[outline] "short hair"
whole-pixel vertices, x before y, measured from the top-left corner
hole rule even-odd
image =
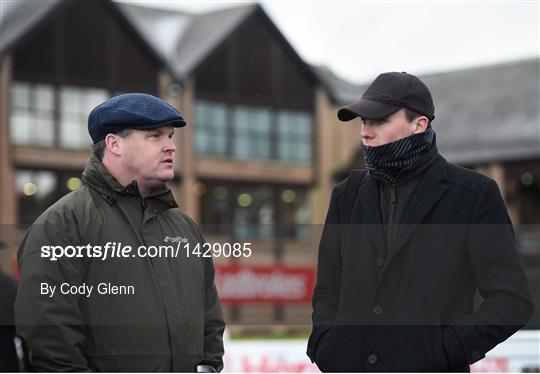
[[[413,110],[403,107],[401,108],[404,110],[406,118],[409,123],[411,122],[415,119],[423,115]],[[382,122],[386,122],[387,120],[391,115],[389,115],[380,120]],[[428,128],[430,125],[430,120],[428,123]],[[363,120],[361,117],[360,118],[363,122]]]
[[[412,122],[415,119],[421,116],[422,115],[413,110],[407,108],[403,108],[405,112],[405,116],[406,116],[408,122]]]
[[[103,139],[92,145],[92,154],[96,156],[100,161],[102,161],[105,149],[106,148],[105,139]],[[123,129],[115,134],[121,137],[121,138],[125,138],[130,135],[133,131],[133,129],[127,128]]]
[[[404,109],[406,118],[409,123],[413,121],[415,119],[423,115],[413,110],[406,108],[402,108]],[[428,117],[428,121],[427,128],[431,127],[431,121]]]

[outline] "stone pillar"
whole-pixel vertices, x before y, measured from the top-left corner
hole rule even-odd
[[[180,107],[186,119],[187,125],[179,131],[181,166],[182,179],[181,188],[181,196],[179,204],[183,212],[189,216],[195,221],[199,222],[199,197],[195,195],[194,188],[197,181],[196,177],[194,149],[195,133],[194,129],[195,95],[195,81],[193,77],[189,77],[184,81],[184,85],[180,97]]]
[[[0,225],[17,224],[17,210],[15,184],[15,168],[13,164],[10,139],[10,119],[11,105],[10,94],[12,71],[12,61],[11,56],[5,55],[0,63],[0,159]]]
[[[518,200],[519,202],[519,197],[516,198],[514,188],[509,188],[513,186],[508,186],[508,183],[513,181],[507,179],[505,166],[500,163],[496,163],[487,165],[475,167],[474,170],[492,178],[497,183],[508,210],[509,215],[514,225],[521,223],[519,219],[520,214]]]
[[[310,202],[312,224],[320,224],[324,223],[330,197],[332,187],[331,172],[334,166],[333,157],[334,152],[333,131],[332,126],[334,121],[331,120],[333,109],[328,96],[322,88],[318,87],[315,92],[314,134],[314,153],[315,157],[313,164],[315,183],[316,187],[311,191]]]
[[[17,193],[15,183],[15,168],[12,156],[13,155],[11,143],[10,130],[11,97],[12,63],[12,57],[7,53],[0,62],[0,238],[6,243],[6,250],[0,250],[0,270],[13,276],[18,277],[18,269],[16,265],[16,250],[20,242],[22,233],[17,230],[16,223],[18,222],[17,201]]]
[[[198,220],[198,203],[194,192],[195,178],[194,173],[193,141],[193,96],[194,83],[193,79],[187,79],[183,86],[175,82],[173,78],[168,72],[164,71],[159,74],[159,83],[160,97],[178,109],[182,112],[187,123],[186,127],[176,129],[175,135],[177,150],[175,154],[175,176],[180,179],[180,183],[177,183],[172,186],[172,192],[181,210],[186,214],[196,221]]]
[[[495,180],[498,185],[504,200],[507,206],[508,213],[511,219],[513,224],[516,225],[520,223],[520,216],[519,197],[515,197],[515,188],[511,188],[508,184],[514,182],[506,177],[506,170],[505,166],[499,163],[488,165],[488,175]]]
[[[503,165],[499,163],[495,163],[488,166],[488,174],[498,185],[502,195],[506,202],[507,198],[506,193],[507,188],[506,184],[505,169]]]

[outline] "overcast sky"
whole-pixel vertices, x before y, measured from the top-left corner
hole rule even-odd
[[[384,71],[405,71],[415,74],[423,74],[516,60],[539,56],[539,1],[363,1],[355,0],[321,1],[273,0],[260,2],[270,17],[303,59],[309,63],[327,66],[338,75],[355,83],[364,83]],[[201,12],[241,5],[245,1],[130,0],[141,5]]]

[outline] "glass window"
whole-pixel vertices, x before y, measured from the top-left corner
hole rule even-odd
[[[25,169],[17,169],[15,173],[15,182],[18,199],[19,223],[23,225],[29,225],[33,223],[37,217],[45,211],[51,205],[64,195],[79,188],[82,184],[80,177],[80,172],[74,171],[31,170]]]
[[[267,186],[257,186],[255,187],[240,187],[236,189],[233,211],[233,220],[234,234],[236,238],[255,237],[261,239],[267,239],[272,236],[274,219],[273,192],[271,188]]]
[[[10,123],[11,137],[13,143],[24,145],[52,146],[54,142],[54,91],[52,85],[38,84],[32,84],[21,82],[13,82],[11,89],[12,106]]]
[[[292,238],[299,240],[309,240],[309,232],[310,214],[306,190],[295,188],[282,188],[278,190],[279,194],[279,214],[278,221],[283,237]]]
[[[54,92],[52,86],[40,84],[35,86],[35,109],[50,112],[54,112]]]
[[[18,170],[15,175],[16,188],[18,195],[19,217],[19,223],[24,224],[30,224],[44,211],[52,204],[56,201],[58,197],[56,193],[57,184],[57,180],[56,176],[53,172],[47,171]]]
[[[213,182],[204,182],[204,191],[201,202],[202,222],[205,232],[220,235],[229,235],[239,238],[247,238],[268,239],[278,234],[282,236],[299,240],[307,240],[309,233],[309,209],[306,189],[297,187],[272,186],[260,184],[240,184]]]
[[[58,90],[51,85],[22,82],[13,82],[11,91],[12,105],[10,125],[12,142],[16,144],[26,145],[55,146],[55,125],[57,111],[60,128],[59,134],[60,138],[57,142],[63,147],[75,149],[86,148],[90,146],[91,142],[87,129],[87,120],[89,112],[96,106],[108,98],[107,90],[102,89],[79,87],[62,87]],[[58,94],[59,108],[55,107],[55,98]]]
[[[197,153],[209,155],[225,155],[227,152],[227,134],[226,136],[227,113],[225,105],[203,101],[199,101],[195,107],[195,148]]]
[[[278,146],[278,159],[284,161],[302,163],[309,163],[311,160],[312,147],[311,149],[312,142],[311,123],[310,117],[307,113],[288,111],[280,111],[277,116]]]
[[[232,154],[238,159],[269,159],[271,156],[271,142],[270,135],[271,123],[269,110],[260,108],[236,107],[234,110],[233,128],[234,134]]]
[[[14,108],[23,109],[30,109],[30,85],[26,83],[20,82],[12,82],[12,103]]]
[[[267,108],[259,107],[238,106],[231,109],[230,115],[225,105],[201,100],[195,106],[195,121],[196,125],[195,138],[195,149],[198,154],[227,156],[241,160],[259,159],[268,160],[277,160],[285,163],[308,164],[312,161],[312,123],[309,112],[283,110],[274,112]]]
[[[257,238],[270,238],[273,233],[274,214],[273,197],[273,189],[267,186],[239,185],[224,183],[210,183],[204,187],[205,192],[202,197],[202,223],[206,232],[219,235],[232,235],[238,238],[252,237]]]
[[[204,231],[212,234],[221,235],[226,235],[230,234],[231,210],[232,189],[229,185],[223,184],[209,184],[204,190],[202,197],[202,201],[203,209],[201,210],[202,216],[202,222],[205,226]]]
[[[107,91],[103,89],[75,87],[71,87],[65,86],[60,89],[60,145],[65,148],[78,149],[90,147],[91,143],[87,128],[87,121],[89,112],[96,106],[105,101],[108,97]]]

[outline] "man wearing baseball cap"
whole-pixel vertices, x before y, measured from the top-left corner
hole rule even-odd
[[[497,184],[491,179],[473,171],[450,164],[437,151],[435,131],[431,124],[435,117],[432,97],[426,85],[413,75],[402,72],[380,74],[367,89],[360,100],[339,110],[338,117],[341,121],[360,120],[363,152],[366,170],[353,172],[334,188],[319,248],[318,275],[313,298],[313,330],[308,343],[308,356],[324,371],[381,372],[422,371],[469,371],[469,365],[483,358],[485,354],[528,322],[533,310],[530,292],[515,245],[513,229]],[[474,309],[473,298],[477,290],[483,299],[479,307]]]
[[[93,142],[93,153],[82,174],[83,186],[66,195],[43,213],[34,223],[21,244],[18,255],[21,272],[21,280],[15,308],[17,331],[28,347],[31,369],[38,371],[124,371],[131,372],[154,371],[219,371],[222,367],[224,322],[214,282],[214,270],[211,258],[186,257],[185,243],[193,247],[205,241],[195,223],[179,210],[170,190],[164,184],[174,178],[175,129],[186,125],[182,113],[167,103],[151,95],[131,93],[111,98],[91,111],[88,121],[88,129]],[[151,253],[151,248],[165,247],[172,242],[176,243],[164,251]]]

